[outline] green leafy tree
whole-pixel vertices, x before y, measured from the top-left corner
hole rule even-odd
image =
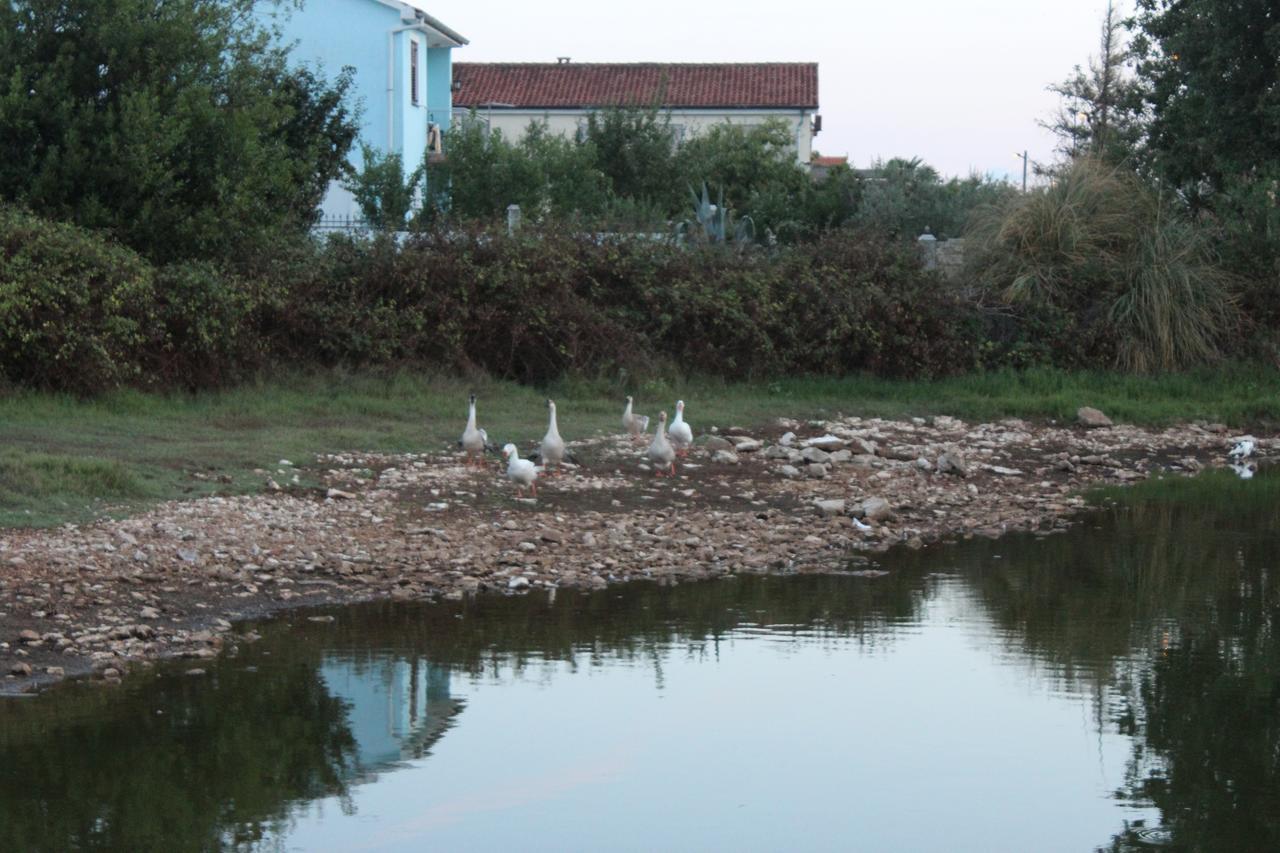
[[[740,213],[749,214],[758,228],[777,231],[783,228],[801,229],[804,203],[810,184],[809,172],[796,163],[792,132],[785,122],[773,120],[757,126],[743,126],[726,123],[715,126],[685,142],[676,154],[679,171],[688,186],[697,187],[703,180],[713,187],[722,188],[727,206]]]
[[[399,231],[404,229],[407,218],[421,195],[426,166],[425,162],[407,174],[400,153],[385,154],[365,144],[362,148],[364,165],[361,171],[349,177],[343,184],[352,194],[368,224],[379,230]]]
[[[595,149],[598,166],[607,178],[610,191],[613,196],[658,203],[671,211],[683,206],[685,188],[680,185],[680,176],[673,155],[678,139],[668,114],[655,108],[618,107],[592,113],[588,116],[584,139]]]
[[[241,254],[270,231],[307,227],[329,181],[338,175],[356,133],[344,100],[351,78],[342,74],[330,85],[309,71],[289,69],[286,53],[256,21],[254,0],[14,0],[0,5],[0,198],[20,202],[41,215],[107,231],[158,261]]]
[[[1139,73],[1150,88],[1147,96],[1152,112],[1148,144],[1158,172],[1194,197],[1224,189],[1231,182],[1280,163],[1280,16],[1270,0],[1138,0],[1134,43]]]
[[[1150,168],[1166,185],[1175,188],[1193,210],[1207,217],[1220,228],[1222,261],[1251,282],[1244,296],[1246,310],[1262,330],[1280,328],[1280,39],[1280,16],[1271,0],[1138,0],[1133,26],[1139,75],[1148,88],[1147,99],[1152,118],[1144,152]]]

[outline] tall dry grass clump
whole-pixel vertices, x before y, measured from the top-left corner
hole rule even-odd
[[[1081,364],[1108,364],[1135,372],[1176,370],[1215,361],[1239,339],[1241,323],[1232,277],[1218,266],[1207,235],[1160,194],[1131,172],[1093,159],[1081,159],[1057,176],[1049,186],[1009,200],[979,217],[971,234],[977,249],[971,270],[984,290],[1017,310],[1041,318],[1041,326],[1057,338],[1056,347]]]

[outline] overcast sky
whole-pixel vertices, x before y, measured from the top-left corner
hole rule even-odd
[[[1095,53],[1105,0],[839,0],[701,2],[581,0],[424,0],[422,7],[471,41],[453,54],[456,61],[553,61],[560,55],[579,61],[817,61],[823,130],[814,143],[822,154],[848,154],[855,166],[864,166],[877,157],[919,156],[945,174],[1020,174],[1021,165],[1014,152],[1029,149],[1033,161],[1051,158],[1052,140],[1036,123],[1053,112],[1057,99],[1045,90]]]

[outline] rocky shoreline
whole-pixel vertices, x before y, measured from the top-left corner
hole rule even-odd
[[[641,578],[672,582],[747,572],[848,572],[875,577],[868,556],[894,547],[923,548],[970,537],[1031,530],[1045,535],[1066,528],[1086,503],[1080,493],[1095,485],[1128,483],[1166,472],[1190,473],[1224,463],[1235,437],[1219,424],[1189,424],[1158,430],[1111,424],[1101,413],[1082,409],[1078,423],[1069,426],[1009,420],[971,425],[950,417],[900,420],[847,418],[805,422],[782,419],[765,429],[719,429],[701,440],[674,478],[656,478],[643,461],[643,450],[620,436],[569,442],[585,465],[541,480],[538,500],[517,500],[495,463],[478,472],[453,453],[386,455],[356,453],[321,457],[308,468],[324,482],[322,489],[282,488],[294,472],[287,462],[266,473],[263,494],[168,503],[127,519],[0,534],[0,693],[23,693],[76,674],[115,684],[134,668],[165,657],[190,658],[192,675],[203,674],[199,662],[254,636],[237,633],[232,622],[297,607],[378,599],[431,600],[491,591],[511,594],[538,587],[596,587]],[[1254,458],[1280,453],[1280,438],[1258,438]]]

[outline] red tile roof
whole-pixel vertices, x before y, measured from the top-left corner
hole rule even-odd
[[[771,108],[814,109],[818,107],[817,63],[460,63],[453,63],[454,105],[465,109],[493,103],[524,108],[554,109],[597,108],[626,105],[647,105],[660,98],[660,105],[669,108]]]
[[[843,165],[847,165],[848,161],[847,154],[840,156],[813,156],[810,162],[813,166],[828,167],[833,167]]]

